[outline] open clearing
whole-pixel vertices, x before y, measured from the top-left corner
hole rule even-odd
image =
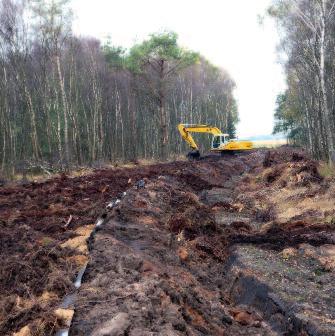
[[[69,329],[70,335],[280,335],[335,335],[335,296],[333,287],[335,262],[335,182],[332,177],[323,178],[318,172],[318,163],[311,160],[300,151],[284,147],[277,150],[257,150],[245,155],[219,158],[212,156],[193,162],[176,162],[130,168],[98,170],[89,175],[71,178],[64,175],[44,182],[0,188],[1,263],[0,274],[0,334],[24,336],[35,335],[55,335],[57,331]]]
[[[259,140],[253,141],[253,144],[255,148],[274,148],[279,147],[285,145],[287,145],[287,139],[277,139],[273,140]]]

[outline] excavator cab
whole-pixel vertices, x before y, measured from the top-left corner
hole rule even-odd
[[[222,146],[226,144],[229,140],[229,136],[224,134],[218,134],[220,135],[215,135],[213,136],[212,145],[212,149],[218,149]]]

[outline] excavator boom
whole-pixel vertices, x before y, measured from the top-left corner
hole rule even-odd
[[[199,149],[192,136],[191,133],[208,133],[214,135],[218,135],[222,134],[221,130],[219,128],[210,126],[209,125],[191,124],[178,124],[178,129],[182,137],[190,146],[193,150],[199,150]]]

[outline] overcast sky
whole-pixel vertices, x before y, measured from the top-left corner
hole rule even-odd
[[[226,69],[236,82],[237,87],[235,94],[238,101],[240,120],[238,127],[238,134],[240,138],[256,135],[271,134],[273,126],[273,115],[276,97],[278,93],[284,90],[285,84],[281,66],[277,63],[276,48],[278,38],[275,26],[271,20],[267,19],[263,25],[259,25],[258,14],[263,15],[271,0],[120,0],[72,0],[75,17],[74,29],[77,34],[93,36],[103,39],[110,34],[114,44],[129,48],[135,42],[140,42],[151,33],[164,30],[172,30],[178,33],[180,45],[199,52],[216,65]]]

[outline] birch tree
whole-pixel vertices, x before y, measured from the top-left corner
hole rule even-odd
[[[282,44],[282,49],[288,56],[286,67],[288,78],[293,74],[299,82],[300,88],[294,92],[300,96],[300,112],[306,116],[300,122],[304,121],[303,127],[307,127],[309,143],[309,146],[316,147],[325,147],[325,155],[331,164],[335,161],[334,132],[334,112],[329,108],[330,97],[332,94],[329,83],[334,79],[330,77],[330,73],[326,67],[330,65],[330,61],[334,56],[334,49],[330,48],[331,42],[334,38],[334,31],[333,26],[335,10],[335,0],[281,0],[279,1],[274,1],[274,5],[270,8],[269,13],[276,18],[279,25],[284,32]],[[318,124],[321,124],[319,138],[313,146],[312,137],[312,125],[319,118]],[[326,144],[323,144],[323,136],[325,134]],[[312,97],[313,102],[307,101]],[[315,147],[310,150],[314,151]],[[314,103],[318,100],[318,104]]]
[[[61,66],[61,52],[64,44],[71,33],[72,16],[72,12],[69,6],[70,0],[32,0],[32,10],[35,15],[35,33],[40,35],[40,39],[43,41],[45,46],[54,66],[54,70],[58,83],[58,88],[61,100],[64,125],[63,134],[64,132],[64,141],[65,163],[69,168],[70,160],[69,129],[69,117],[71,113],[65,89],[64,77]],[[62,147],[60,141],[59,146],[60,156],[62,159]],[[58,131],[60,134],[60,115],[58,118]]]

